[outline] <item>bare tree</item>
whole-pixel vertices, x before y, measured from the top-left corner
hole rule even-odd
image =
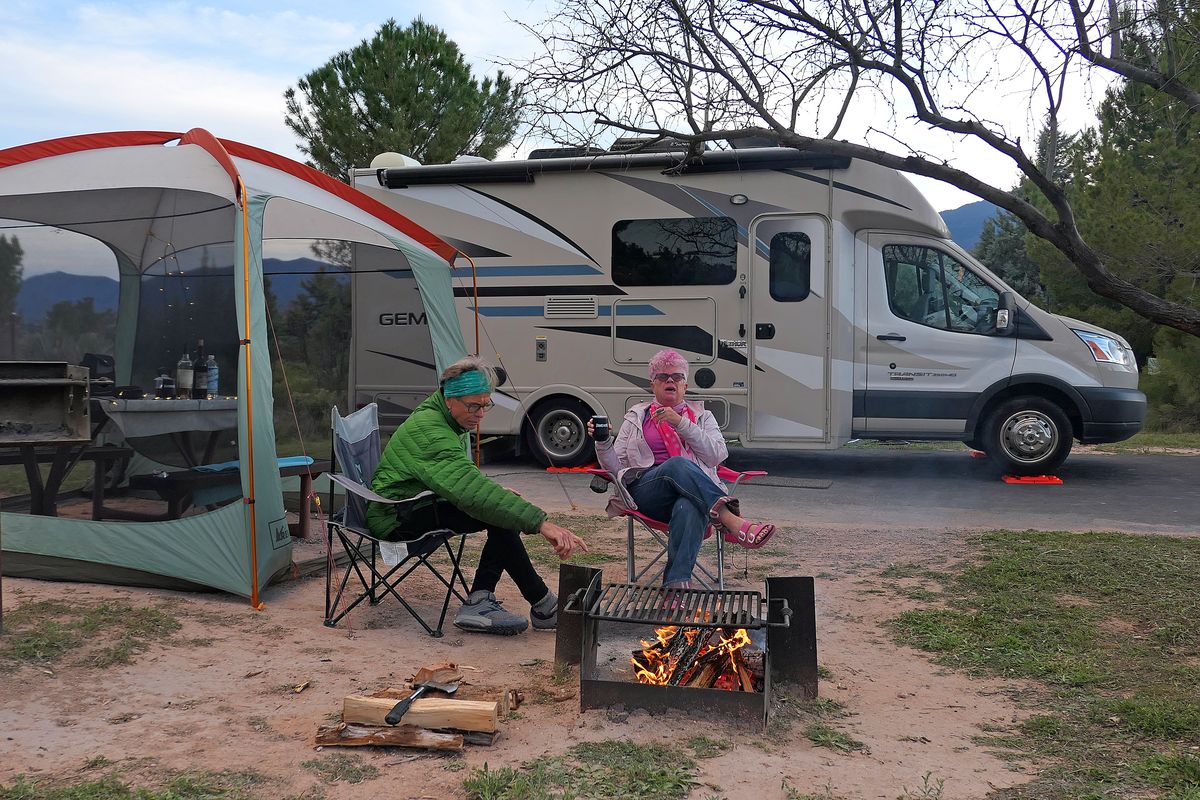
[[[1200,309],[1170,301],[1115,275],[1081,235],[1063,178],[1038,165],[1056,163],[1037,152],[1036,137],[1020,135],[1031,126],[1058,132],[1071,102],[1099,76],[1141,83],[1179,105],[1186,116],[1200,112],[1200,89],[1186,78],[1200,74],[1195,61],[1200,52],[1195,0],[669,0],[562,0],[547,22],[526,27],[539,38],[545,52],[524,65],[529,95],[547,123],[542,133],[577,145],[604,128],[684,140],[699,154],[702,143],[755,135],[808,152],[853,157],[940,180],[1003,207],[1064,255],[1084,277],[1090,289],[1154,321],[1200,337]],[[903,116],[917,122],[918,129],[985,145],[1016,168],[1030,192],[1021,194],[992,186],[919,145],[920,136],[897,133],[896,121]],[[1133,31],[1163,37],[1165,57],[1146,64],[1121,43]],[[1001,102],[1019,100],[1029,111],[1020,130],[992,119]],[[835,138],[854,120],[874,114],[863,135],[874,147]]]

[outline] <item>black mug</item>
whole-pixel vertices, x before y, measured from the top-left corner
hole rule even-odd
[[[599,415],[592,416],[593,430],[593,439],[597,442],[604,442],[609,438],[610,432],[609,421],[607,416]]]

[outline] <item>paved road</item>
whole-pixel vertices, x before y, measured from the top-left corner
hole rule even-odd
[[[761,485],[747,484],[738,492],[754,516],[799,522],[802,526],[953,529],[978,528],[1105,530],[1200,535],[1200,456],[1073,454],[1059,472],[1063,485],[1008,485],[988,459],[973,459],[963,451],[924,451],[881,449],[852,449],[808,453],[740,449],[731,451],[730,466],[767,469],[771,474]],[[508,462],[489,466],[487,471],[503,475],[501,480],[547,508],[562,508],[569,500],[581,508],[601,508],[604,498],[587,490],[587,477],[569,474],[556,476],[535,470],[526,463]]]

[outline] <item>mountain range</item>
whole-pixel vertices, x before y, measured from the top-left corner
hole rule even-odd
[[[27,321],[41,320],[52,306],[63,301],[75,302],[91,297],[97,312],[116,310],[118,299],[118,280],[104,276],[82,275],[56,271],[29,277],[23,281],[17,295],[16,310]],[[329,267],[323,262],[306,258],[285,260],[279,259],[264,259],[264,270],[271,282],[271,287],[280,308],[286,308],[303,291],[302,280],[307,274],[319,271],[321,267]]]

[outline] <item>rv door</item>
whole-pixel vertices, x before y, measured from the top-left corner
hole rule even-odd
[[[856,360],[866,365],[866,384],[861,403],[855,402],[855,431],[869,435],[971,439],[965,427],[969,411],[982,391],[1012,374],[1016,351],[1016,339],[996,331],[996,312],[1000,304],[1000,290],[966,264],[945,241],[900,234],[872,233],[860,236],[856,251],[866,259],[867,311],[867,335],[860,338]]]
[[[750,440],[765,443],[776,441],[828,441],[830,392],[829,321],[830,284],[827,265],[827,221],[816,215],[768,215],[755,218],[748,235],[750,300],[747,333],[750,346]]]

